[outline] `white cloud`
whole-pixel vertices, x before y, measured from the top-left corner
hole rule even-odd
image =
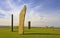
[[[6,0],[4,3],[6,2],[8,8],[8,6],[12,9],[8,11],[7,11],[0,9],[0,12],[4,14],[5,16],[5,17],[1,19],[0,17],[0,25],[11,25],[11,14],[13,14],[14,18],[14,25],[18,25],[19,23],[19,15],[21,10],[23,6],[23,5],[17,7],[13,2],[12,0]],[[20,1],[18,0],[20,2],[22,1],[20,0]]]
[[[35,9],[38,9],[36,7],[31,9],[29,9],[31,10],[27,12],[25,22],[25,26],[28,26],[28,21],[31,21],[31,26],[36,27],[37,25],[37,27],[41,26],[41,22],[45,21],[46,18],[45,17],[41,17],[38,12],[36,13]]]
[[[59,23],[60,18],[52,17],[50,15],[50,18],[47,14],[46,17],[43,13],[42,15],[42,12],[35,11],[40,8],[41,9],[42,9],[42,5],[39,5],[33,8],[29,8],[31,7],[31,3],[30,3],[25,5],[27,5],[27,11],[25,21],[25,26],[28,26],[28,21],[31,21],[31,26],[39,27],[42,26],[48,25],[52,26],[53,25],[57,25],[55,23],[59,24],[60,22]],[[11,23],[11,15],[13,12],[14,16],[14,25],[18,25],[19,23],[19,16],[20,12],[23,7],[23,5],[16,7],[18,6],[14,5],[15,4],[11,1],[13,0],[8,0],[6,1],[8,6],[13,9],[9,11],[1,10],[0,8],[0,12],[6,15],[5,18],[1,19],[0,20],[0,25],[10,25]],[[17,1],[22,2],[20,0]],[[44,10],[43,12],[45,12]],[[40,15],[40,13],[41,13],[41,14]]]

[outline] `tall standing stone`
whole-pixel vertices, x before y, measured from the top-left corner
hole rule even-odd
[[[19,15],[19,34],[24,34],[24,23],[26,11],[26,6],[25,4]]]
[[[12,15],[11,18],[12,16],[11,21],[11,30],[13,33],[13,13]]]

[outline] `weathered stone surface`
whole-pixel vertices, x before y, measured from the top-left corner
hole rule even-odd
[[[19,15],[19,34],[23,34],[24,32],[24,23],[26,11],[26,6],[25,4],[23,9],[22,9],[20,14]]]

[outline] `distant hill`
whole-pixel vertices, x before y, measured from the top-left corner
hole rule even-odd
[[[0,26],[0,28],[8,28],[12,26],[10,26]]]

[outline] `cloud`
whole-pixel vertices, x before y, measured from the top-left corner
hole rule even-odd
[[[28,21],[31,21],[31,26],[33,26],[33,27],[39,27],[42,26],[43,28],[44,26],[48,25],[48,26],[55,26],[56,27],[56,25],[58,25],[57,27],[59,26],[60,22],[59,20],[60,20],[60,18],[59,18],[59,13],[58,13],[59,11],[58,10],[55,10],[55,11],[54,10],[49,10],[47,11],[47,10],[44,11],[44,10],[41,11],[36,11],[39,10],[39,9],[41,10],[41,9],[45,9],[45,8],[43,8],[43,5],[39,5],[33,8],[28,8],[30,11],[27,12],[28,14],[26,14],[26,21],[25,21],[25,26],[28,26]],[[28,7],[30,7],[31,5],[27,4]],[[42,8],[40,9],[40,8]]]
[[[1,14],[0,12],[0,18],[4,18],[5,16],[5,14]]]
[[[11,25],[11,14],[13,14],[14,17],[14,25],[18,25],[18,22],[19,22],[19,14],[23,6],[22,4],[21,6],[16,6],[12,0],[5,0],[5,1],[0,2],[2,4],[0,8],[2,7],[3,4],[5,7],[4,8],[0,9],[1,14],[4,14],[5,15],[4,18],[0,19],[0,25]],[[0,17],[2,17],[2,15],[0,15]],[[8,6],[9,8],[7,8]],[[5,10],[4,8],[6,8]],[[8,9],[10,9],[9,11]],[[4,23],[2,21],[4,21]],[[19,1],[19,0],[18,0]],[[7,9],[7,10],[6,9]]]
[[[46,18],[43,16],[44,17],[40,16],[40,14],[36,11],[35,10],[35,9],[39,9],[37,8],[41,6],[37,6],[31,9],[28,10],[31,10],[27,12],[25,20],[25,26],[28,26],[28,21],[31,21],[31,25],[32,27],[36,27],[37,25],[37,27],[41,26],[41,23],[45,21]]]
[[[48,5],[47,2],[49,2],[50,3],[49,6],[51,3],[50,2],[52,1],[49,2],[49,0],[46,0],[45,2],[43,1],[42,2],[40,1],[40,2],[37,2],[37,4],[35,4],[36,3],[35,0],[34,0],[34,2],[33,2],[32,1],[30,2],[30,0],[28,2],[24,1],[24,3],[22,2],[22,0],[17,0],[15,1],[15,0],[5,0],[5,1],[2,1],[0,0],[1,2],[0,2],[0,15],[5,17],[3,19],[0,19],[0,25],[3,25],[4,24],[4,25],[10,25],[11,24],[11,14],[13,14],[14,15],[14,25],[18,25],[19,24],[19,14],[20,14],[20,12],[24,5],[25,3],[27,7],[26,18],[25,18],[25,26],[27,26],[28,25],[28,21],[31,21],[31,26],[40,27],[40,26],[46,26],[46,25],[53,26],[54,24],[55,26],[58,25],[59,26],[60,24],[59,23],[60,23],[59,19],[60,20],[60,18],[59,17],[60,15],[59,15],[60,13],[59,12],[60,12],[60,10],[53,10],[54,8],[51,9],[46,9],[46,5]],[[47,6],[48,8],[51,8]],[[47,2],[46,1],[47,1]],[[29,3],[28,3],[29,2]],[[40,2],[41,2],[41,3]],[[43,3],[42,3],[43,2]]]

